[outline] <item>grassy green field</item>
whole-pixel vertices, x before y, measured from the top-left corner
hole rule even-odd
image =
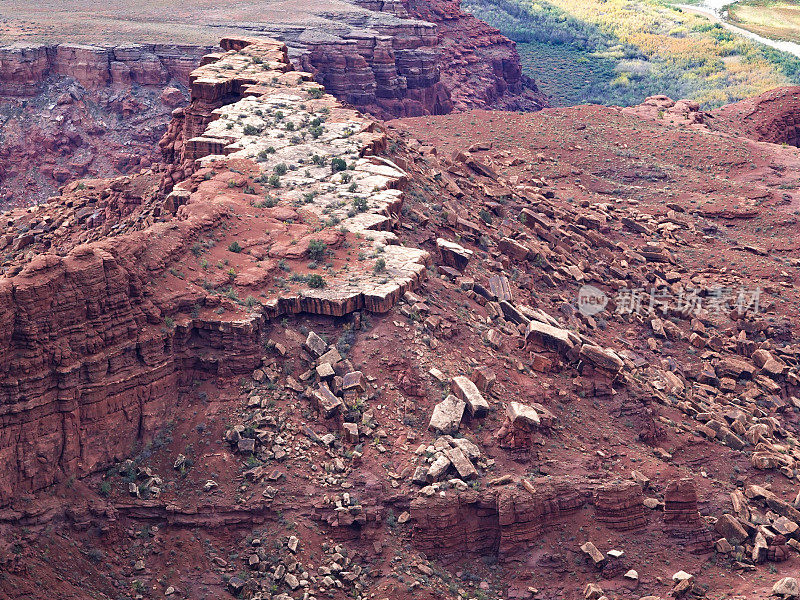
[[[729,20],[741,27],[768,38],[795,42],[800,43],[800,2],[789,0],[749,0],[729,7]]]
[[[614,61],[600,58],[588,57],[585,52],[568,46],[534,42],[517,44],[524,72],[536,80],[539,89],[552,98],[552,106],[569,106],[588,103],[605,103],[609,100],[610,84],[616,76]]]
[[[536,79],[542,89],[551,94],[555,106],[588,102],[624,105],[637,104],[650,95],[662,93],[672,97],[694,99],[707,109],[743,99],[782,85],[800,84],[800,59],[736,35],[705,17],[674,7],[665,0],[464,0],[463,8],[497,27],[506,35],[517,42],[526,74]]]

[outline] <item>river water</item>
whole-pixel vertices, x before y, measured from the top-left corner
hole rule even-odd
[[[703,8],[711,9],[717,11],[721,11],[723,7],[732,4],[738,0],[707,0],[701,4],[703,4]]]
[[[678,4],[679,7],[685,10],[702,13],[710,17],[721,24],[728,29],[736,33],[763,44],[794,55],[800,58],[800,44],[784,41],[773,40],[759,35],[736,26],[724,21],[722,15],[724,7],[735,3],[739,0],[706,0],[700,5],[686,5]]]

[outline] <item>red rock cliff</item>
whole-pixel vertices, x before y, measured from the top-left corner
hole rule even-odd
[[[547,105],[545,96],[539,92],[534,82],[522,75],[520,60],[515,43],[504,36],[497,29],[461,10],[460,0],[437,0],[432,2],[417,0],[404,0],[409,12],[412,16],[437,24],[440,41],[441,56],[439,62],[443,84],[450,91],[455,109],[492,107],[510,110],[538,110]]]
[[[297,66],[312,73],[335,96],[362,109],[385,118],[449,113],[453,110],[490,107],[536,111],[546,105],[546,100],[532,81],[523,76],[515,44],[496,29],[462,11],[457,0],[437,0],[433,2],[355,0],[352,9],[320,15],[325,21],[314,23],[313,29],[305,24],[258,24],[253,30],[266,32],[288,43],[291,61]]]
[[[174,79],[188,84],[188,75],[199,63],[200,58],[212,49],[207,47],[150,44],[115,46],[111,47],[73,44],[18,44],[11,46],[0,47],[0,96],[29,96],[37,94],[49,77],[59,78],[68,77],[87,88],[96,89],[112,84],[164,85]]]

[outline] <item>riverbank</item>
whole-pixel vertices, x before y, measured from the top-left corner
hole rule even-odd
[[[800,42],[800,3],[789,0],[747,0],[731,5],[728,9],[727,19],[730,23],[769,39],[796,43]]]
[[[790,41],[770,38],[733,23],[726,15],[725,7],[736,3],[730,2],[716,1],[718,2],[707,2],[702,5],[676,4],[675,6],[685,11],[705,16],[729,30],[757,42],[800,58],[800,44]],[[731,11],[729,7],[727,14]]]

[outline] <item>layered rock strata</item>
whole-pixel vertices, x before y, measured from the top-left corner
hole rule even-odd
[[[674,480],[669,483],[664,494],[664,508],[663,521],[665,531],[671,536],[676,539],[692,553],[700,554],[711,550],[712,542],[710,530],[700,515],[697,508],[697,495],[694,483],[691,479],[685,478],[678,480]]]
[[[509,485],[483,491],[467,490],[462,491],[450,490],[443,495],[419,496],[412,500],[410,512],[414,523],[412,537],[415,547],[431,556],[452,558],[460,556],[491,553],[507,556],[521,552],[539,539],[547,530],[582,507],[590,498],[590,493],[578,482],[569,478],[539,478],[524,487]]]
[[[490,106],[507,110],[538,110],[547,105],[546,97],[541,94],[533,81],[522,74],[521,66],[515,43],[504,36],[497,29],[462,11],[459,0],[442,0],[434,2],[422,2],[418,0],[408,0],[405,4],[409,13],[417,18],[436,23],[440,37],[442,81],[451,94],[455,109],[480,108]]]
[[[214,48],[183,45],[135,44],[112,46],[103,46],[72,44],[16,44],[0,47],[0,96],[31,96],[37,94],[49,78],[71,78],[86,89],[97,89],[114,84],[128,86],[132,84],[145,85],[163,85],[174,79],[187,84],[189,75],[197,66],[202,57]]]
[[[623,482],[614,482],[601,486],[595,491],[594,500],[597,520],[607,524],[608,528],[623,531],[643,528],[647,523],[642,502],[643,498],[641,486],[633,480]]]

